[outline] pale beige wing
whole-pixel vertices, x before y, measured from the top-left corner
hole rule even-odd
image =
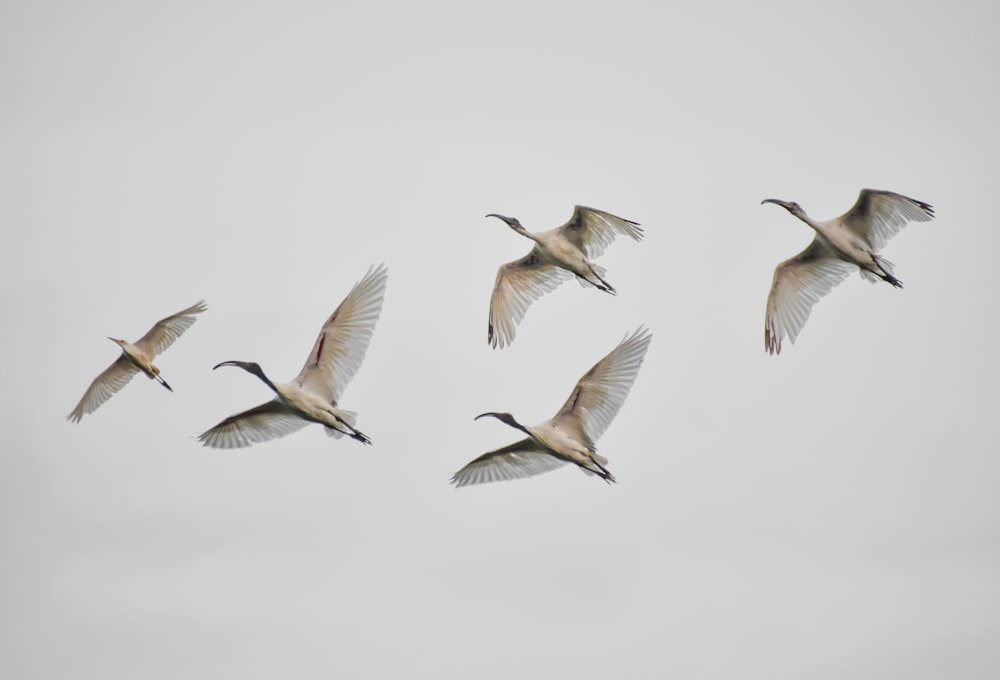
[[[837,258],[830,249],[815,239],[802,252],[778,265],[775,270],[772,285],[767,302],[765,324],[765,348],[770,354],[780,353],[782,341],[785,337],[793,343],[809,317],[812,307],[834,287],[846,279],[857,266]]]
[[[873,250],[877,252],[910,221],[924,222],[933,219],[934,211],[931,205],[893,192],[869,189],[863,189],[853,207],[840,218],[847,227],[868,241]]]
[[[515,337],[517,324],[524,318],[528,308],[536,299],[553,290],[574,274],[555,265],[541,263],[541,256],[536,246],[528,255],[518,260],[502,265],[498,270],[490,303],[488,331],[488,341],[493,348],[501,348],[512,343]]]
[[[134,343],[139,349],[148,354],[150,358],[163,352],[197,320],[196,315],[208,309],[203,300],[188,308],[157,322],[144,336]]]
[[[483,454],[466,465],[452,476],[451,482],[458,487],[469,485],[524,478],[545,473],[563,466],[567,461],[552,455],[531,438],[526,438],[508,446]]]
[[[199,440],[206,446],[216,448],[240,448],[287,436],[305,427],[308,422],[276,398],[270,401],[227,418],[199,436]]]
[[[139,370],[123,353],[120,357],[94,379],[73,411],[67,416],[67,420],[74,422],[79,422],[83,416],[94,411],[111,397],[125,386]]]
[[[325,322],[309,355],[296,380],[303,387],[336,404],[359,369],[371,341],[376,323],[380,315],[387,282],[387,269],[383,264],[369,269],[365,276],[354,286],[342,302]]]
[[[626,235],[637,241],[643,240],[644,232],[638,223],[599,210],[577,205],[570,220],[559,229],[563,235],[586,254],[588,259],[599,257],[618,235]]]
[[[633,385],[653,335],[647,328],[639,327],[581,377],[567,400],[556,415],[550,422],[555,425],[580,429],[587,438],[587,444],[591,449],[619,412]]]

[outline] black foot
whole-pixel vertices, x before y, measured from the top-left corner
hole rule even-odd
[[[371,445],[372,443],[369,437],[359,431],[356,430],[348,435],[362,443],[367,445]]]

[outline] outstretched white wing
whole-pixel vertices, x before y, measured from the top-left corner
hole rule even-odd
[[[638,223],[599,210],[577,205],[570,220],[559,229],[563,235],[586,254],[588,259],[598,258],[619,234],[628,236],[637,241],[643,240],[644,232]]]
[[[588,439],[587,444],[591,449],[617,415],[633,385],[652,337],[650,331],[641,327],[630,335],[626,336],[621,343],[580,378],[568,399],[550,423],[570,428],[578,427]]]
[[[139,370],[125,355],[121,354],[118,359],[94,379],[73,411],[67,416],[67,420],[79,423],[83,416],[94,411],[111,397],[125,386]]]
[[[477,484],[530,477],[556,469],[569,462],[551,454],[529,437],[508,446],[486,453],[470,462],[453,475],[451,482],[458,487]]]
[[[134,343],[140,349],[148,354],[150,358],[164,351],[192,325],[197,320],[195,315],[208,309],[203,299],[191,307],[158,321],[144,336]]]
[[[227,418],[198,437],[205,446],[216,448],[240,448],[286,436],[304,428],[309,422],[297,414],[276,398],[268,402]]]
[[[303,367],[295,380],[304,388],[315,393],[336,404],[361,365],[371,340],[375,326],[381,311],[387,280],[387,270],[383,264],[369,269],[364,278],[358,282],[324,324],[314,345]]]
[[[850,229],[867,240],[873,250],[877,252],[910,221],[929,221],[935,216],[932,205],[893,192],[869,189],[863,189],[853,207],[839,219]]]
[[[780,353],[782,340],[786,337],[793,343],[809,317],[812,307],[834,287],[846,279],[857,266],[839,258],[818,240],[814,239],[802,252],[778,265],[775,270],[772,285],[767,302],[765,325],[765,348],[770,354]]]
[[[512,343],[514,339],[516,326],[524,317],[531,303],[546,293],[550,292],[573,275],[568,271],[554,265],[542,263],[539,251],[536,246],[528,255],[518,260],[502,265],[498,271],[490,304],[488,334],[488,340],[494,348],[501,348]]]

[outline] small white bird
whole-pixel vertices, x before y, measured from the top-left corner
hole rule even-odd
[[[813,306],[857,268],[862,277],[874,283],[881,279],[901,289],[903,284],[893,275],[893,264],[876,253],[909,221],[928,221],[935,216],[931,205],[893,192],[863,189],[852,209],[839,217],[825,221],[812,220],[796,202],[767,199],[761,202],[778,204],[817,231],[813,241],[799,254],[779,264],[775,270],[767,305],[765,323],[765,348],[770,354],[780,353],[782,340],[785,336],[793,343],[807,320]]]
[[[597,210],[577,205],[570,220],[561,227],[540,233],[529,233],[516,218],[493,214],[486,216],[500,218],[513,230],[534,241],[535,245],[527,256],[501,266],[498,271],[490,303],[488,341],[495,348],[511,344],[515,336],[515,327],[524,317],[530,304],[544,294],[551,291],[574,274],[583,287],[590,285],[615,296],[616,290],[603,278],[606,270],[590,261],[602,254],[619,233],[627,235],[639,242],[643,237],[643,231],[637,223]]]
[[[609,483],[617,481],[606,468],[608,460],[596,453],[596,443],[620,410],[636,378],[652,337],[649,331],[640,327],[580,378],[568,399],[556,415],[547,422],[534,426],[523,426],[509,413],[487,412],[475,418],[491,416],[525,433],[526,438],[505,447],[486,453],[467,464],[452,477],[451,482],[458,487],[474,484],[528,477],[556,469],[567,463],[574,463],[587,473],[597,475]]]
[[[66,418],[73,422],[79,422],[83,416],[94,411],[129,382],[140,370],[151,379],[155,379],[167,389],[173,391],[169,384],[160,376],[160,370],[152,362],[155,356],[163,352],[196,321],[195,315],[208,309],[202,300],[194,305],[159,321],[143,336],[133,344],[122,339],[108,338],[120,346],[121,354],[118,359],[94,379],[76,407]]]
[[[276,384],[269,379],[256,362],[226,361],[214,366],[237,366],[259,377],[276,395],[271,401],[227,418],[201,435],[199,439],[206,446],[218,448],[239,448],[289,435],[312,423],[324,424],[327,435],[337,438],[347,435],[365,444],[371,444],[370,439],[355,428],[357,413],[336,408],[345,388],[359,369],[371,340],[381,310],[387,279],[387,269],[381,265],[370,269],[362,280],[358,282],[324,324],[303,368],[291,382]]]

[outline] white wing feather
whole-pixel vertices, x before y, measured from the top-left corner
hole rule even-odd
[[[810,245],[797,255],[779,264],[775,269],[772,285],[767,302],[765,325],[765,348],[771,354],[780,353],[782,340],[786,337],[793,343],[806,322],[814,305],[837,285],[846,279],[858,266],[840,259],[816,238]]]
[[[628,236],[637,241],[642,241],[644,233],[639,224],[616,216],[606,212],[582,206],[576,206],[570,221],[560,228],[563,235],[586,254],[588,259],[599,257],[619,234]]]
[[[568,462],[553,455],[544,449],[531,438],[526,438],[507,446],[484,454],[466,465],[453,476],[451,480],[455,487],[530,477],[554,470],[564,465]]]
[[[567,427],[578,426],[589,440],[587,444],[592,448],[619,412],[633,385],[652,337],[650,330],[640,327],[597,363],[579,380],[568,399],[550,423]]]
[[[371,340],[376,323],[380,315],[387,281],[387,270],[383,264],[369,269],[364,278],[358,282],[324,324],[306,362],[295,380],[305,389],[310,390],[336,404],[361,365]]]
[[[910,221],[928,221],[934,218],[934,211],[931,205],[893,192],[868,189],[863,189],[853,207],[839,219],[851,230],[868,241],[873,250],[877,252]]]
[[[80,422],[83,416],[94,411],[127,384],[139,370],[123,353],[118,359],[94,379],[76,407],[66,418],[74,422]],[[196,319],[193,315],[205,311],[207,308],[203,300],[182,311],[158,321],[144,336],[134,343],[135,347],[152,358],[166,349],[192,325]]]
[[[73,411],[67,416],[67,420],[79,423],[83,416],[94,411],[127,384],[139,370],[123,353],[120,357],[94,379]]]
[[[191,307],[158,321],[144,336],[133,344],[151,357],[163,352],[197,320],[195,315],[208,309],[203,299]]]
[[[528,308],[536,299],[553,290],[574,274],[555,265],[540,264],[540,254],[536,246],[525,258],[502,265],[498,270],[490,304],[488,334],[488,340],[494,348],[501,348],[512,343],[514,339],[516,326],[524,317]]]
[[[277,398],[268,402],[227,418],[198,437],[204,446],[216,448],[240,448],[287,436],[305,427],[309,422],[290,409]]]

